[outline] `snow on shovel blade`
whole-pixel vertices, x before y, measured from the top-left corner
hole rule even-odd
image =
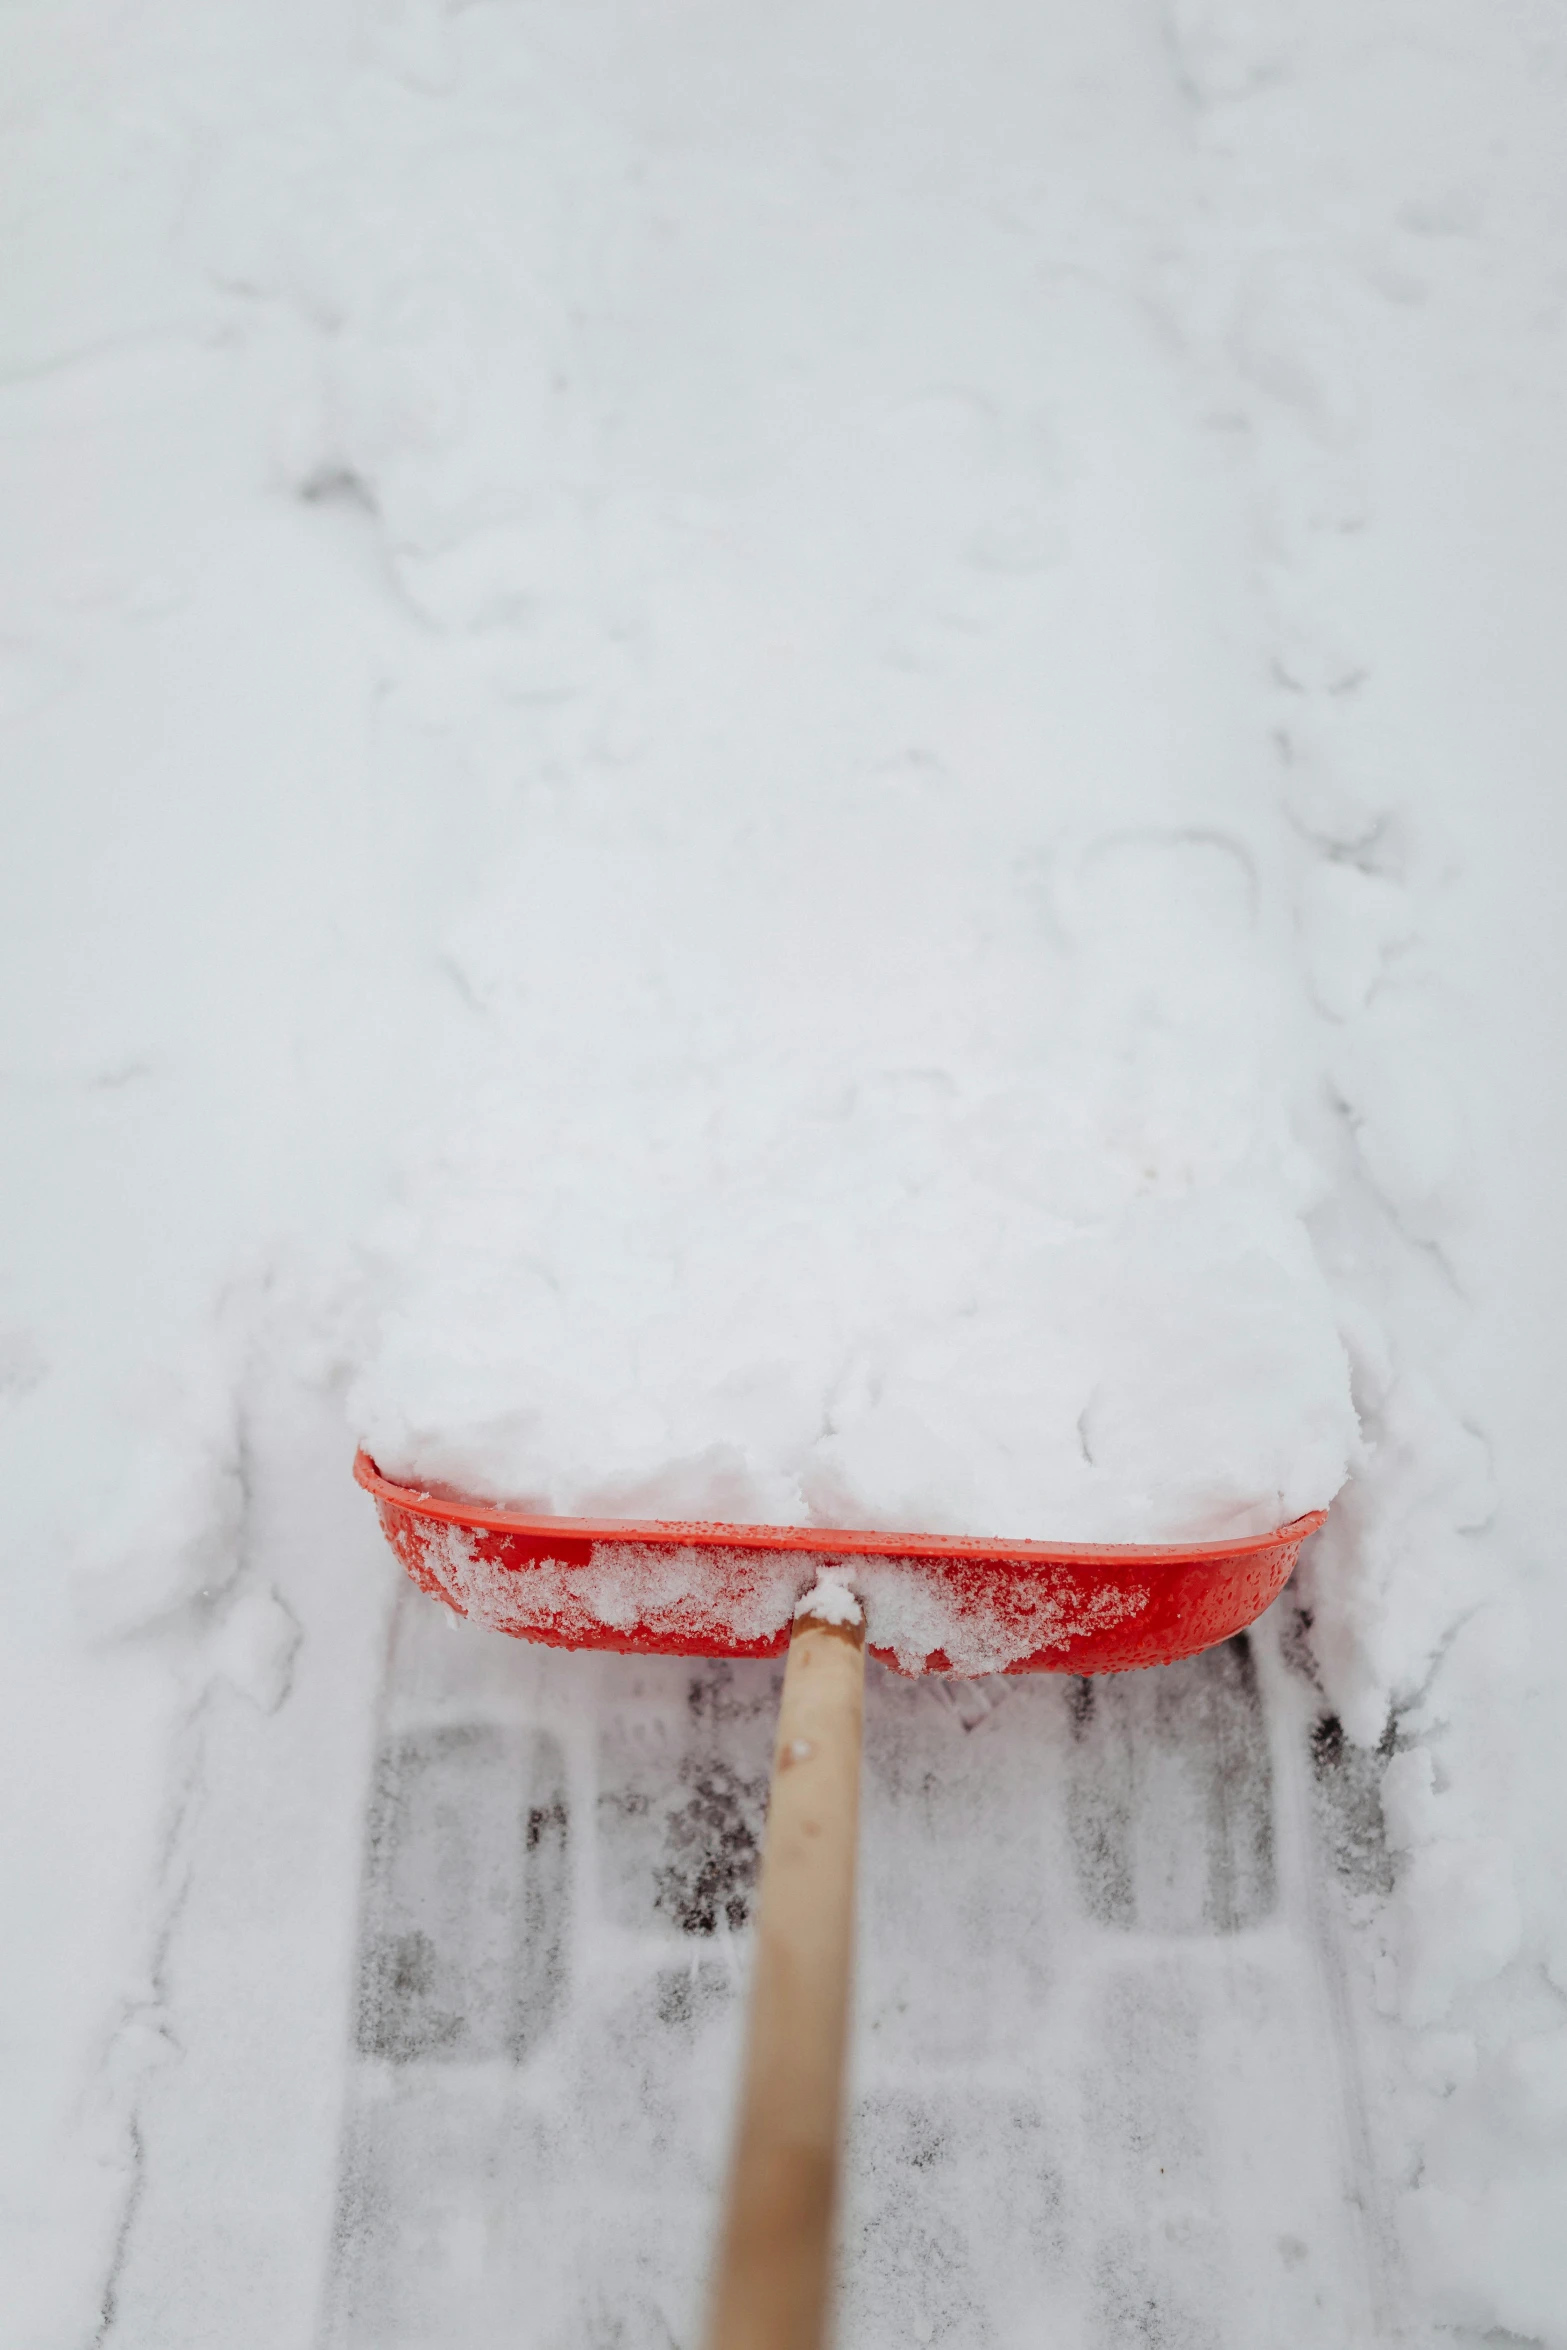
[[[385,1536],[416,1583],[461,1614],[517,1637],[563,1647],[694,1655],[771,1657],[785,1652],[797,1601],[823,1568],[845,1572],[866,1604],[870,1653],[904,1673],[1055,1671],[1093,1675],[1168,1663],[1221,1642],[1253,1621],[1284,1587],[1302,1543],[1325,1519],[1319,1510],[1265,1534],[1201,1545],[1079,1545],[795,1527],[557,1518],[497,1509],[395,1484],[360,1451],[354,1477],[374,1499]]]

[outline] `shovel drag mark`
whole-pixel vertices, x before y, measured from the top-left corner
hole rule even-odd
[[[360,2055],[399,2064],[507,2059],[521,2062],[547,2030],[562,1987],[561,1927],[567,1824],[559,1747],[545,1736],[482,1723],[399,1733],[382,1747],[368,1837],[356,2033]]]
[[[721,2166],[739,2023],[733,1935],[746,1925],[760,1842],[779,1674],[773,1667],[541,1655],[460,1623],[411,1590],[399,1608],[365,1834],[351,2062],[320,2350],[515,2350],[516,2342],[662,2344],[689,2339],[700,2309],[713,2180]]]
[[[424,2350],[447,2338],[454,2305],[462,2311],[463,2337],[477,2345],[500,2339],[517,2306],[508,2208],[518,2170],[538,2161],[537,2131],[517,2109],[512,2089],[560,2035],[569,1987],[574,1829],[566,1743],[554,1725],[529,1720],[508,1691],[486,1687],[485,1660],[464,1641],[432,1637],[442,1628],[423,1601],[400,1611],[366,1824],[350,2073],[321,2343],[348,2350]],[[464,2276],[474,2281],[469,2302],[452,2286]]]
[[[1037,2339],[1043,2309],[1066,2350],[1229,2350],[1251,2340],[1352,2341],[1356,2283],[1310,1990],[1289,1905],[1298,1897],[1285,1818],[1268,1652],[1254,1639],[1147,1675],[948,1686],[869,1670],[855,2075],[843,2220],[843,2337],[865,2350],[1002,2350]],[[743,2027],[741,1939],[753,1893],[781,1671],[776,1664],[542,1655],[457,1622],[410,1590],[404,1603],[366,1832],[359,1982],[331,2268],[317,2350],[564,2350],[567,2344],[663,2345],[697,2340]]]
[[[1367,1750],[1350,1742],[1337,1715],[1323,1714],[1312,1727],[1310,1742],[1314,1807],[1320,1838],[1336,1872],[1350,1893],[1385,1899],[1392,1891],[1394,1878],[1381,1801],[1381,1780],[1393,1748],[1392,1725],[1378,1748]]]
[[[1067,1815],[1081,1896],[1089,1914],[1107,1925],[1158,1932],[1233,1934],[1260,1923],[1275,1907],[1272,1772],[1251,1644],[1244,1633],[1217,1649],[1162,1669],[1076,1683],[1070,1703],[1074,1744]]]

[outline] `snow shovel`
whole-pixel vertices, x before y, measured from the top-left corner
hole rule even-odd
[[[1223,1641],[1255,1620],[1286,1583],[1303,1540],[1324,1521],[1318,1511],[1261,1536],[1192,1546],[1085,1546],[801,1528],[553,1518],[503,1511],[394,1484],[361,1451],[353,1473],[375,1501],[383,1532],[416,1583],[461,1614],[518,1637],[563,1647],[730,1657],[788,1654],[774,1755],[756,1921],[756,1946],[740,2112],[711,2300],[707,2350],[822,2350],[828,2331],[848,2015],[867,1612],[871,1653],[901,1672],[1050,1671],[1095,1675],[1168,1663]],[[945,1642],[921,1649],[922,1628]]]

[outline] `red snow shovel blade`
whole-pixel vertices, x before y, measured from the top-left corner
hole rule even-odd
[[[1093,1675],[1167,1663],[1214,1645],[1250,1624],[1283,1589],[1303,1540],[1324,1522],[1323,1510],[1256,1537],[1174,1546],[1062,1544],[814,1528],[549,1517],[502,1510],[393,1483],[360,1451],[353,1474],[375,1502],[384,1535],[416,1583],[460,1614],[517,1637],[561,1647],[716,1656],[776,1657],[787,1648],[795,1604],[821,1566],[844,1565],[866,1601],[871,1632],[890,1625],[896,1646],[870,1645],[870,1653],[902,1672],[1053,1671]]]

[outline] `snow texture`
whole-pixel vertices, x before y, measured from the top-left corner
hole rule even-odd
[[[779,1668],[533,1651],[464,1623],[406,1584],[347,1472],[355,1426],[429,1474],[566,1507],[1112,1533],[1256,1524],[1349,1479],[1279,1606],[1247,1637],[1158,1674],[868,1683],[859,1985],[841,2290],[843,2342],[1085,2350],[1567,2343],[1567,1603],[1555,1477],[1567,1359],[1563,974],[1567,45],[1550,0],[1270,0],[672,9],[445,0],[66,0],[4,19],[0,345],[0,965],[0,1482],[6,1495],[0,2212],[2,2350],[554,2350],[694,2343],[725,2153]]]
[[[1147,1609],[1151,1589],[1122,1572],[1114,1585],[1096,1585],[1071,1569],[1046,1566],[957,1582],[926,1558],[894,1553],[856,1558],[851,1568],[804,1552],[746,1549],[734,1545],[597,1541],[586,1564],[545,1557],[528,1562],[527,1620],[542,1623],[567,1647],[595,1646],[605,1629],[678,1649],[766,1642],[783,1631],[808,1601],[848,1590],[837,1578],[849,1573],[864,1603],[868,1642],[910,1674],[935,1669],[982,1676],[1127,1622]],[[434,1524],[421,1560],[458,1612],[476,1624],[508,1630],[519,1620],[514,1570],[495,1559],[483,1540],[456,1524]],[[815,1573],[816,1586],[801,1593],[802,1579]]]
[[[865,1622],[864,1610],[843,1568],[824,1563],[818,1567],[815,1582],[800,1598],[794,1609],[794,1620],[814,1619],[829,1625],[852,1626]]]
[[[1209,1049],[1196,1053],[1162,987],[1164,1128],[1133,1169],[1103,1096],[1128,1085],[1128,1066],[1107,1057],[1085,1102],[1087,1069],[987,1088],[964,1066],[841,1078],[838,1099],[777,1103],[718,1065],[696,1083],[645,1086],[646,1049],[612,1093],[583,1106],[566,1094],[474,1118],[422,1176],[420,1208],[389,1220],[378,1343],[351,1399],[357,1433],[384,1472],[401,1482],[569,1516],[635,1515],[1101,1541],[1209,1540],[1264,1532],[1333,1499],[1356,1439],[1344,1348],[1288,1182],[1241,1119],[1216,1137]],[[943,955],[943,988],[968,997],[1000,926],[963,907],[973,950]],[[1016,941],[1019,994],[1093,981]],[[1249,1011],[1238,971],[1218,972],[1205,1048],[1230,1001]],[[1100,910],[1131,929],[1124,902]]]

